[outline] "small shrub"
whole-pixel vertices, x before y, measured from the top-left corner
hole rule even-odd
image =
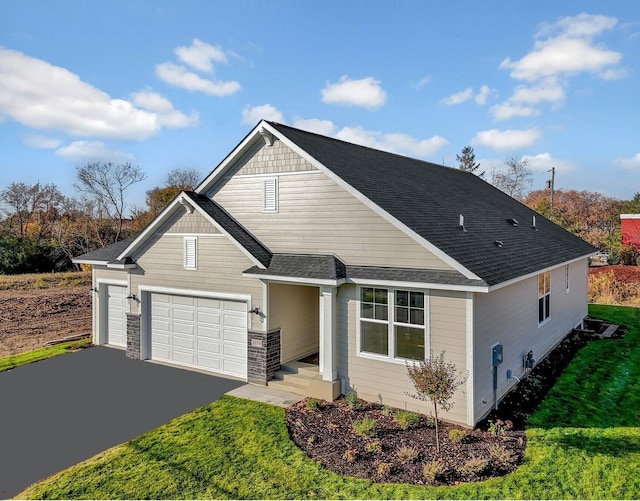
[[[424,478],[427,483],[434,483],[440,475],[441,476],[444,472],[444,467],[443,463],[439,460],[433,460],[423,465],[423,474]]]
[[[321,407],[321,400],[316,398],[311,398],[306,401],[305,406],[307,410],[315,411],[320,409]]]
[[[454,443],[459,443],[463,441],[466,436],[466,432],[464,430],[455,428],[450,430],[448,435],[451,442]]]
[[[364,418],[353,422],[352,426],[355,432],[360,435],[367,437],[370,437],[375,435],[377,424],[377,420],[372,418],[368,418]]]
[[[488,465],[488,461],[484,459],[478,458],[472,458],[463,465],[461,469],[462,474],[470,476],[475,475],[479,475],[485,470]]]
[[[513,428],[513,424],[510,420],[504,421],[497,419],[495,422],[489,421],[488,431],[491,435],[496,436],[501,435],[499,436],[504,436],[507,431]]]
[[[348,449],[344,452],[343,457],[343,459],[349,463],[353,463],[357,458],[357,450],[353,449]]]
[[[383,407],[382,411],[383,415],[388,416],[392,415],[393,412],[391,407],[390,406],[385,404]]]
[[[369,442],[366,447],[366,451],[370,453],[377,453],[381,451],[381,444],[379,440],[374,440],[370,442]]]
[[[386,462],[381,462],[377,465],[376,472],[379,477],[383,477],[389,475],[391,471],[391,464]]]
[[[435,418],[434,420],[433,416],[429,416],[426,420],[426,426],[427,428],[434,429],[436,425]]]
[[[359,398],[355,392],[349,392],[345,397],[345,399],[347,403],[352,410],[357,410],[361,408],[362,407],[362,403]]]
[[[412,463],[417,460],[418,454],[418,450],[413,447],[405,446],[399,448],[396,452],[396,456],[402,464],[407,464]]]
[[[514,459],[511,453],[502,446],[495,445],[489,448],[489,453],[492,458],[499,464],[504,466],[508,466],[512,463]]]
[[[418,424],[419,422],[419,415],[414,412],[403,410],[399,410],[394,414],[394,419],[403,430],[407,429]]]

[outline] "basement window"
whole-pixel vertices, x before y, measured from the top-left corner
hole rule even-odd
[[[197,270],[197,237],[184,237],[184,268],[190,270]]]
[[[538,302],[539,324],[543,323],[550,317],[550,272],[546,272],[538,275]]]

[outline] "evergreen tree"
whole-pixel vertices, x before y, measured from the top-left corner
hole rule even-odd
[[[459,163],[459,169],[464,171],[473,173],[483,178],[486,172],[476,173],[480,166],[480,164],[475,162],[475,156],[473,148],[469,146],[465,146],[462,150],[462,155],[456,155],[456,159]]]

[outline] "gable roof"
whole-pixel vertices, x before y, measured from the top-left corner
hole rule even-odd
[[[490,286],[502,283],[593,254],[595,248],[473,174],[457,169],[353,144],[272,122],[266,122],[277,135],[298,150],[304,152],[351,188],[471,272]],[[459,227],[460,215],[464,215],[464,230]]]
[[[130,237],[107,246],[76,257],[71,260],[75,263],[82,264],[87,264],[106,265],[115,263],[130,264],[130,261],[122,260],[118,260],[118,255],[134,241],[135,237]]]

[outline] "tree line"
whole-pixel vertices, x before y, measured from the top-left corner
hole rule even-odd
[[[91,162],[76,169],[75,197],[63,194],[55,184],[13,182],[0,191],[0,206],[3,214],[0,220],[0,274],[48,272],[74,269],[72,258],[137,234],[181,191],[193,189],[200,179],[200,173],[193,169],[175,169],[168,174],[164,186],[156,187],[146,192],[146,208],[132,207],[127,200],[132,187],[146,179],[146,175],[140,168],[129,163]]]

